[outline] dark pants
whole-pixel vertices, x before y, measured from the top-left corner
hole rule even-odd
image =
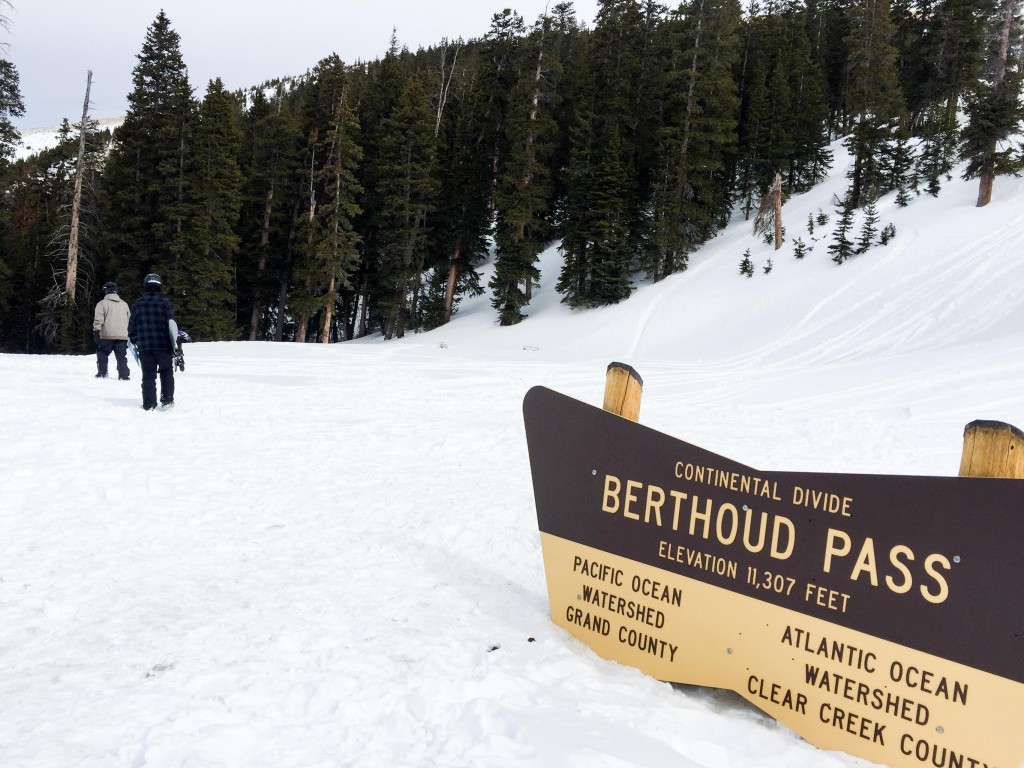
[[[172,353],[168,351],[159,351],[139,350],[140,363],[142,371],[142,385],[143,407],[148,410],[157,407],[156,384],[157,373],[159,372],[160,384],[160,403],[172,403],[174,399],[174,383],[172,363]]]
[[[115,356],[119,379],[129,379],[129,371],[126,353],[127,342],[124,340],[100,339],[97,349],[97,363],[98,373],[103,376],[108,375],[108,358],[112,351]]]

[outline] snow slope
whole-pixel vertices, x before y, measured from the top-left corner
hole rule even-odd
[[[837,268],[825,253],[831,221],[806,259],[794,260],[790,243],[773,253],[740,221],[692,257],[690,270],[639,290],[626,303],[598,310],[570,311],[557,301],[558,252],[543,255],[543,282],[524,324],[498,328],[486,296],[468,301],[449,327],[391,342],[372,339],[330,346],[215,343],[187,346],[188,370],[177,377],[177,409],[166,413],[143,413],[137,381],[95,380],[92,356],[0,358],[0,727],[0,765],[7,767],[377,766],[815,768],[867,765],[854,757],[819,751],[727,692],[668,686],[599,657],[550,622],[521,411],[525,391],[538,383],[599,406],[608,362],[628,362],[645,378],[641,423],[755,467],[772,470],[956,475],[964,425],[982,417],[1024,426],[1024,181],[999,179],[989,208],[974,208],[975,185],[952,181],[939,199],[920,197],[904,210],[882,200],[881,217],[897,227],[896,239]],[[829,181],[783,209],[789,234],[810,243],[805,222],[844,187],[842,160]],[[737,268],[746,247],[773,271],[744,279]]]

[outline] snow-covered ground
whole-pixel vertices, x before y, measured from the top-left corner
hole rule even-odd
[[[55,146],[58,140],[59,127],[45,127],[43,128],[29,128],[20,130],[21,140],[15,151],[15,159],[24,159],[45,149]],[[114,130],[124,122],[124,116],[113,118],[105,118],[97,120],[99,130],[109,129]],[[77,131],[73,131],[73,135],[77,136]]]
[[[543,282],[524,324],[499,329],[486,296],[467,302],[449,327],[391,342],[374,339],[342,344],[209,343],[186,346],[187,371],[177,377],[177,409],[143,413],[136,369],[131,383],[94,379],[93,357],[0,356],[0,761],[5,768],[435,766],[624,768],[825,768],[867,765],[857,758],[818,750],[728,692],[670,686],[597,656],[550,621],[521,409],[526,390],[538,384],[600,406],[608,362],[630,363],[645,378],[641,423],[759,469],[952,476],[957,473],[965,423],[984,418],[1024,425],[1024,180],[998,178],[991,206],[975,208],[976,184],[952,181],[939,199],[920,197],[904,210],[883,199],[880,216],[897,227],[896,239],[837,268],[825,251],[835,214],[828,201],[846,185],[840,161],[830,181],[784,207],[790,242],[775,253],[739,222],[691,258],[691,268],[606,309],[573,312],[558,303],[556,250],[543,255]],[[833,217],[806,259],[791,255],[795,236],[811,243],[805,220],[820,209]],[[739,276],[738,263],[749,246],[759,267],[751,280]]]

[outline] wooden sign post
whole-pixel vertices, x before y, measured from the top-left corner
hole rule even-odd
[[[620,363],[613,362],[608,367],[606,375],[606,384],[603,405],[604,410],[623,417],[635,422],[638,420],[643,383],[638,373],[630,366]]]
[[[1024,479],[1024,434],[1014,426],[1001,422],[980,420],[972,422],[965,427],[963,449],[959,473],[960,477],[978,477]]]

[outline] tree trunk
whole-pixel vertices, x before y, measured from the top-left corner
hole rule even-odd
[[[1021,0],[1003,0],[999,9],[1000,20],[999,47],[995,54],[992,82],[992,93],[999,93],[1002,89],[1006,75],[1010,49],[1011,33],[1016,22],[1016,18],[1021,6]],[[994,168],[988,167],[979,175],[979,190],[977,207],[983,207],[991,203],[995,172]],[[990,167],[997,150],[997,142],[993,139],[987,151]]]
[[[279,342],[283,341],[283,331],[285,310],[287,299],[289,278],[284,274],[281,279],[278,301],[277,314],[277,320],[274,333],[274,341]]]
[[[74,188],[68,250],[65,292],[73,303],[75,299],[77,278],[80,211],[84,169],[87,126],[92,74],[91,70],[87,70],[87,84],[80,127],[79,148]]]
[[[774,219],[774,236],[775,250],[780,250],[782,243],[782,215],[781,211],[782,205],[782,182],[781,175],[777,173],[774,180],[773,187]]]
[[[272,207],[274,192],[274,183],[272,179],[266,196],[265,203],[263,224],[259,246],[260,251],[257,270],[257,280],[264,271],[266,267],[270,228]],[[249,341],[255,341],[257,336],[260,313],[259,290],[255,289],[253,293],[253,306],[250,324]]]
[[[325,308],[323,328],[321,342],[327,344],[330,340],[331,325],[333,317],[335,282],[335,277],[331,276],[329,281],[328,292],[328,297]]]
[[[452,65],[446,77],[445,72],[448,44],[447,39],[443,40],[440,84],[434,134],[435,140],[438,136],[443,114],[455,69],[459,52],[461,48],[461,44],[456,44]]]
[[[447,324],[450,321],[453,314],[454,304],[454,297],[459,274],[458,260],[461,252],[461,243],[456,246],[455,251],[452,256],[445,291],[443,324]]]
[[[364,277],[364,281],[361,293],[361,304],[359,310],[359,314],[358,329],[357,333],[359,338],[366,337],[368,330],[368,295],[369,291],[368,286],[368,278]]]
[[[990,170],[986,170],[979,176],[979,189],[977,203],[977,207],[984,207],[991,203],[994,183],[994,173]]]

